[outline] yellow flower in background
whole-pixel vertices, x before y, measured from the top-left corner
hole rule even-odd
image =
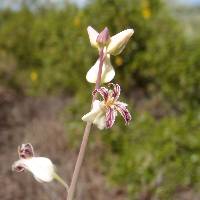
[[[142,3],[142,14],[145,19],[149,19],[151,17],[152,13],[150,8],[149,1],[147,0],[143,0]]]
[[[151,11],[149,7],[144,7],[142,11],[142,14],[145,19],[149,19],[151,16]]]
[[[115,63],[117,66],[121,66],[124,62],[123,58],[121,56],[117,56],[115,59]]]
[[[81,23],[80,17],[78,16],[77,15],[74,19],[73,23],[75,27],[80,27]]]
[[[30,77],[33,82],[37,80],[38,78],[38,73],[36,71],[32,71],[30,75]]]

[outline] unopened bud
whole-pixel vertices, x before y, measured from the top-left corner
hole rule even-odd
[[[111,40],[107,48],[107,53],[112,54],[110,55],[115,55],[115,56],[121,53],[125,47],[128,41],[132,35],[133,35],[134,31],[133,29],[128,29],[126,30],[125,30],[111,37]]]
[[[103,31],[97,36],[96,42],[101,46],[106,46],[110,41],[110,37],[109,30],[106,26]]]

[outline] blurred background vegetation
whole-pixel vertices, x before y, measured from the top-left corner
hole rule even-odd
[[[66,105],[62,115],[66,117],[65,128],[71,142],[71,148],[78,148],[84,124],[79,119],[90,107],[89,103],[93,86],[86,82],[85,77],[86,73],[96,60],[97,52],[90,45],[86,29],[89,24],[99,30],[107,26],[112,35],[127,28],[134,28],[135,33],[122,54],[111,59],[116,71],[115,81],[121,84],[123,97],[128,101],[133,118],[131,125],[125,128],[123,121],[119,119],[112,129],[101,133],[95,127],[92,132],[96,135],[100,134],[99,138],[104,149],[104,156],[95,159],[101,159],[101,169],[111,184],[121,187],[127,194],[125,199],[175,199],[175,194],[177,190],[191,189],[199,193],[200,179],[200,51],[200,31],[199,27],[200,17],[200,8],[196,7],[180,6],[171,5],[159,0],[95,0],[87,2],[84,6],[80,7],[72,3],[56,7],[54,4],[39,5],[37,1],[24,1],[19,9],[8,8],[0,10],[0,80],[1,88],[15,91],[17,95],[25,98],[31,96],[37,98],[42,96],[47,99],[51,96],[66,97],[70,99],[70,103]],[[91,143],[96,143],[95,139],[91,139]]]

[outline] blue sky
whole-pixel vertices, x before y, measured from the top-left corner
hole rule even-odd
[[[179,3],[191,5],[195,5],[199,4],[200,6],[200,0],[177,0]]]
[[[0,8],[11,7],[14,9],[18,9],[19,7],[19,2],[22,0],[0,0]],[[200,5],[200,0],[170,0],[170,1],[174,3],[174,2],[185,5]],[[81,6],[83,6],[87,0],[70,0],[74,2],[75,2]],[[64,1],[65,0],[50,0],[55,3],[60,3]],[[47,0],[41,0],[39,2],[43,3]],[[165,0],[168,1],[169,1],[169,0]]]

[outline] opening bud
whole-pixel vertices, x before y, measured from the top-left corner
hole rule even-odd
[[[110,41],[110,37],[109,30],[106,26],[102,32],[100,32],[100,33],[97,37],[96,42],[101,46],[106,46]]]

